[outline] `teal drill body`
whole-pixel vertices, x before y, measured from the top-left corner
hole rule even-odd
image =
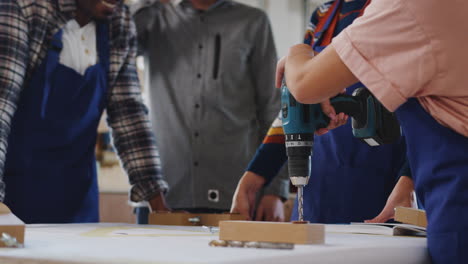
[[[320,104],[301,104],[294,98],[285,85],[282,86],[281,108],[281,112],[287,154],[288,158],[288,168],[289,174],[292,184],[298,187],[298,204],[299,220],[303,221],[302,206],[302,189],[308,182],[311,169],[311,164],[310,159],[313,152],[313,146],[314,134],[318,129],[327,127],[331,119],[322,111]],[[399,138],[401,134],[399,124],[394,114],[385,109],[367,89],[358,87],[352,95],[341,94],[330,99],[330,102],[334,108],[337,114],[342,112],[352,117],[352,132],[355,137],[360,139],[371,146],[376,146],[396,142]]]

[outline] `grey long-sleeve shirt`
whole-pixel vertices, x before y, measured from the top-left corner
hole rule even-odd
[[[140,51],[145,57],[149,83],[151,115],[161,157],[163,172],[170,188],[166,196],[169,205],[174,208],[197,208],[229,209],[234,191],[241,176],[279,110],[280,90],[274,88],[274,76],[277,57],[269,21],[265,13],[261,10],[230,1],[219,1],[207,11],[201,12],[194,9],[188,0],[176,5],[170,4],[152,3],[136,12],[135,19],[137,27]],[[288,179],[284,176],[272,183],[267,193],[273,193],[285,197],[288,191]]]

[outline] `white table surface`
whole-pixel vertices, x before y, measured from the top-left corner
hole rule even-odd
[[[374,235],[352,234],[346,233],[352,226],[339,226],[327,225],[326,232],[326,243],[322,245],[297,245],[291,250],[240,248],[224,248],[207,246],[210,241],[218,238],[218,234],[212,234],[200,227],[154,226],[149,225],[113,224],[94,224],[28,225],[26,229],[26,242],[24,248],[0,248],[0,263],[4,264],[83,263],[133,263],[137,264],[150,263],[160,264],[215,263],[269,264],[282,263],[286,264],[317,263],[430,263],[427,253],[425,238],[411,237],[396,237],[385,235]]]

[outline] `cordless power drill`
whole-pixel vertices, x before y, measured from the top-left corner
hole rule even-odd
[[[289,176],[293,185],[297,187],[298,195],[298,209],[299,221],[303,221],[303,188],[308,182],[311,169],[310,162],[313,151],[314,132],[321,128],[326,128],[331,119],[322,111],[320,104],[302,104],[296,101],[283,82],[282,90],[281,105],[283,129],[285,134]],[[384,144],[396,142],[401,134],[400,126],[394,114],[385,109],[367,89],[363,88],[357,88],[352,95],[341,94],[330,99],[331,104],[334,108],[337,114],[342,112],[352,117],[352,129],[354,137],[361,139],[370,146],[378,146]]]

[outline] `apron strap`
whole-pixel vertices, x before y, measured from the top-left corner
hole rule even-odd
[[[109,29],[107,24],[101,22],[97,22],[97,25],[96,30],[97,36],[96,40],[97,40],[98,55],[101,65],[102,63],[105,68],[107,72],[108,71],[110,63],[109,42]]]
[[[50,48],[48,54],[46,58],[45,68],[44,85],[44,91],[42,99],[41,108],[41,118],[45,118],[47,104],[50,92],[50,85],[49,80],[50,76],[58,64],[60,59],[60,53],[63,49],[63,45],[62,40],[63,30],[59,30],[53,37]]]

